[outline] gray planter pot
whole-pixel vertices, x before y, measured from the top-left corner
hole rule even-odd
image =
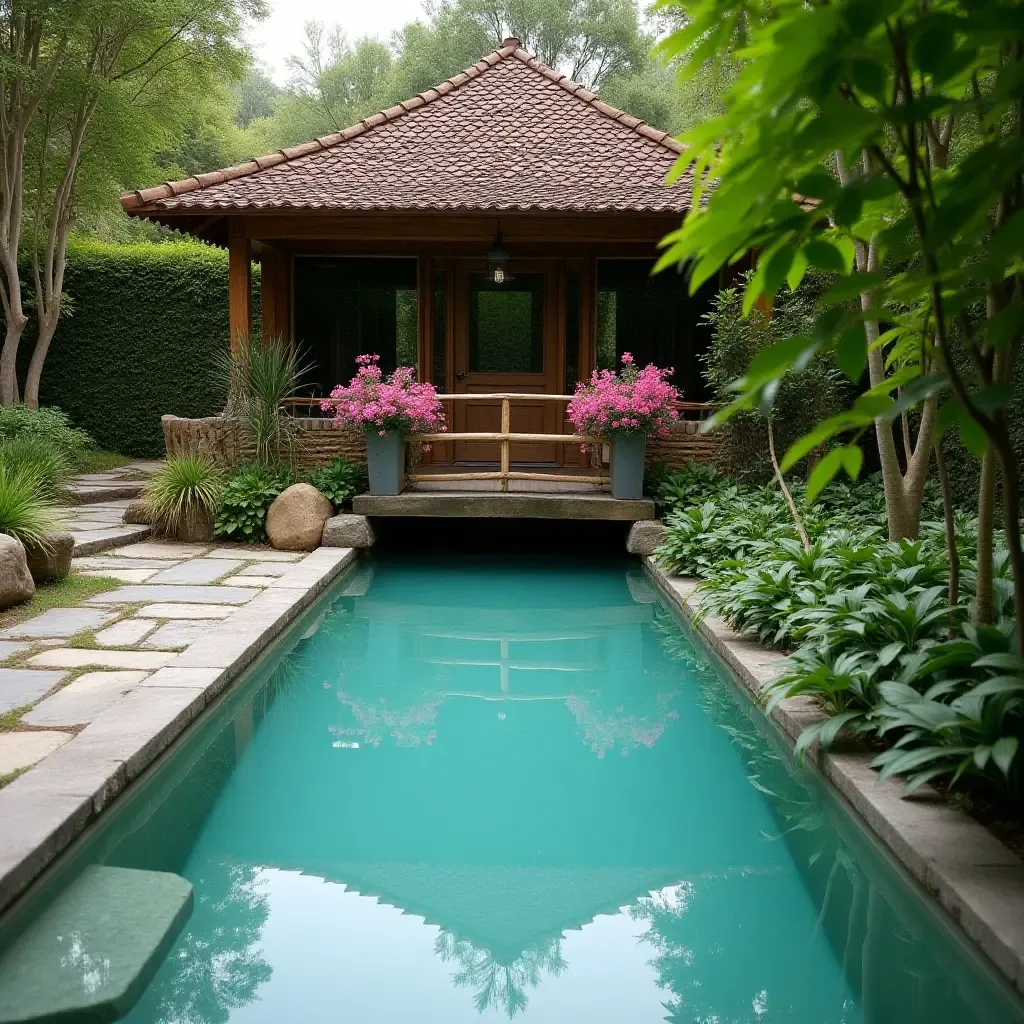
[[[382,436],[376,430],[368,430],[366,434],[367,458],[370,493],[374,495],[397,495],[403,490],[405,477],[405,441],[398,431],[386,431]]]
[[[610,444],[610,472],[612,497],[619,499],[634,499],[642,497],[646,443],[646,434],[623,434],[612,436]]]

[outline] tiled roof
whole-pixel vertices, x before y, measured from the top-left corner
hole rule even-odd
[[[664,181],[682,148],[676,139],[601,101],[597,95],[539,62],[513,39],[505,45],[438,87],[370,117],[343,131],[230,168],[122,195],[121,204],[127,212],[140,215],[266,210],[349,211],[372,210],[487,210],[683,212],[690,206],[691,180],[686,173],[669,189]]]

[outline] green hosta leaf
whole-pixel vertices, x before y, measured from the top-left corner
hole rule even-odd
[[[802,758],[817,739],[824,750],[832,746],[843,727],[854,721],[863,717],[863,711],[845,711],[832,716],[805,729],[797,739],[794,749],[794,753],[798,758]]]
[[[1018,738],[1011,736],[1006,736],[997,741],[992,748],[992,759],[1005,776],[1009,776],[1013,762],[1018,750]]]
[[[976,697],[985,696],[1003,695],[1013,693],[1024,693],[1024,678],[1016,676],[995,676],[980,683],[971,690],[971,695]]]
[[[973,666],[979,668],[993,668],[1005,670],[1024,676],[1024,659],[1017,655],[1004,651],[986,654],[975,660]]]

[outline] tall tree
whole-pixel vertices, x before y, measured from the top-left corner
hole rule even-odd
[[[0,8],[0,35],[13,40],[31,24],[31,43],[27,35],[5,90],[5,106],[14,117],[15,128],[0,137],[11,198],[8,215],[0,219],[8,227],[0,245],[7,330],[0,362],[0,402],[8,406],[19,399],[16,375],[17,354],[26,320],[21,305],[22,283],[16,244],[21,238],[23,210],[29,210],[30,233],[27,239],[38,334],[26,379],[24,401],[35,408],[42,369],[60,315],[67,242],[79,209],[84,166],[116,158],[135,145],[151,151],[179,110],[189,109],[219,75],[241,76],[248,58],[240,35],[248,18],[265,15],[265,0],[103,0],[80,0],[34,6],[30,21],[16,2]]]
[[[747,308],[774,295],[785,281],[793,288],[810,265],[835,272],[843,277],[824,298],[822,311],[809,334],[787,339],[756,357],[741,382],[731,410],[771,403],[780,375],[825,347],[853,381],[880,359],[897,360],[898,370],[875,383],[847,412],[832,418],[789,448],[783,470],[816,445],[843,434],[848,438],[824,457],[809,482],[812,495],[842,468],[855,477],[863,459],[855,440],[878,423],[900,423],[905,410],[920,408],[921,420],[932,419],[933,438],[909,459],[929,459],[934,436],[957,424],[965,444],[979,456],[991,449],[1002,480],[1005,535],[1013,572],[1016,621],[1024,622],[1024,553],[1021,542],[1020,481],[1008,427],[1009,386],[1024,337],[1024,149],[1024,24],[1019,3],[998,0],[889,0],[884,4],[831,0],[813,5],[783,0],[767,18],[760,0],[693,0],[684,4],[688,20],[668,44],[695,72],[709,59],[731,54],[741,32],[747,59],[727,97],[725,114],[689,133],[685,164],[692,165],[697,183],[719,182],[707,204],[698,200],[681,229],[669,237],[663,264],[690,263],[694,290],[724,265],[757,253],[757,269],[744,296]],[[947,124],[963,120],[976,126],[976,142],[956,161],[936,159]],[[952,353],[959,343],[976,371],[968,380]],[[850,297],[862,299],[856,314],[846,311]],[[938,412],[935,400],[942,392],[950,396]],[[875,338],[880,322],[893,325]]]

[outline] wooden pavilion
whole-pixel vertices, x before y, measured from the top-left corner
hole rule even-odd
[[[300,344],[311,363],[310,395],[323,395],[352,375],[358,353],[379,352],[383,369],[414,363],[420,377],[452,396],[450,422],[455,432],[503,431],[514,436],[502,446],[476,438],[435,445],[428,462],[474,466],[573,467],[581,462],[578,447],[549,439],[573,431],[564,421],[564,396],[596,367],[617,365],[622,353],[676,368],[675,381],[690,403],[706,399],[700,360],[709,336],[700,321],[711,297],[707,291],[691,298],[678,274],[650,275],[659,240],[676,227],[691,205],[691,178],[686,172],[669,188],[665,182],[683,147],[671,137],[607,103],[507,39],[500,48],[446,82],[340,132],[233,167],[122,195],[122,206],[129,215],[148,218],[228,248],[230,256],[230,326],[233,341],[251,331],[251,265],[260,262],[262,333]],[[504,410],[496,399],[454,401],[454,397],[497,393],[521,396]],[[688,428],[681,451],[688,455],[700,444]],[[523,440],[524,433],[549,440]]]

